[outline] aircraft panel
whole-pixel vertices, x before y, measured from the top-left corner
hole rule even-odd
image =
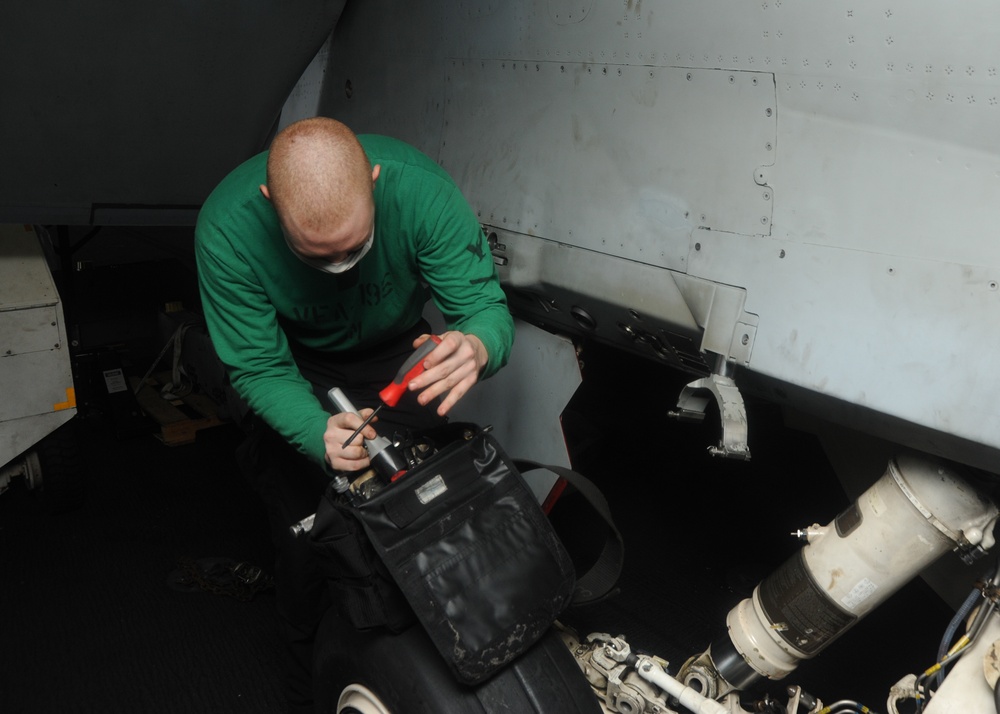
[[[993,356],[1000,348],[1000,334],[990,328],[989,316],[1000,309],[1000,291],[991,269],[768,239],[744,240],[723,234],[705,232],[691,258],[690,271],[713,281],[743,284],[747,289],[746,310],[760,316],[750,368],[760,373],[798,384],[810,390],[994,447],[1000,446],[1000,418],[994,406],[1000,399],[1000,386],[984,376],[993,373]]]
[[[1000,157],[995,151],[967,148],[942,137],[936,140],[914,134],[906,123],[894,130],[786,109],[779,90],[779,115],[778,162],[767,178],[775,192],[773,235],[792,241],[849,248],[869,252],[983,266],[1000,266],[1000,243],[994,239],[997,207],[1000,203]],[[995,269],[991,280],[1000,275]]]
[[[485,223],[655,265],[683,270],[693,228],[748,234],[767,234],[771,224],[771,193],[760,178],[763,168],[774,161],[774,82],[769,74],[561,62],[539,62],[471,59],[449,63],[444,131],[440,160],[452,172]],[[622,213],[607,210],[608,205],[621,206]]]
[[[653,316],[658,339],[673,329],[748,370],[736,382],[771,383],[770,393],[795,395],[794,405],[832,415],[820,405],[836,402],[868,413],[865,430],[903,443],[983,466],[1000,445],[992,408],[1000,394],[989,381],[989,355],[1000,346],[991,330],[1000,298],[1000,241],[994,240],[1000,202],[1000,146],[996,141],[1000,80],[996,55],[1000,15],[992,2],[884,3],[703,0],[604,3],[549,0],[502,3],[425,4],[405,10],[373,2],[356,7],[338,31],[328,72],[365,89],[363,102],[332,97],[324,110],[363,130],[402,135],[444,163],[487,223],[511,246],[510,267],[501,271],[522,317],[658,356],[636,333],[630,311]],[[641,262],[660,274],[661,295],[636,308],[635,290],[610,288],[636,284]],[[363,47],[386,30],[400,45],[402,59],[364,56]],[[725,94],[730,75],[739,89],[744,78],[773,78],[752,89],[770,94],[772,117],[756,114],[763,102],[755,92]],[[595,330],[551,309],[551,300],[586,305],[599,324]],[[527,256],[550,253],[550,246],[528,247],[532,240],[576,249],[537,263]],[[739,298],[739,309],[706,310],[720,298]],[[598,282],[591,271],[572,269],[589,261],[610,273]]]

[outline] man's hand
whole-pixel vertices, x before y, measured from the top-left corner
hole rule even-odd
[[[332,468],[339,471],[359,471],[368,467],[371,463],[363,440],[377,438],[377,433],[370,423],[345,449],[342,445],[373,411],[369,408],[360,410],[360,415],[349,412],[342,412],[329,417],[324,435],[325,458]],[[372,423],[377,422],[377,417]]]
[[[488,362],[488,355],[485,347],[477,336],[456,331],[449,331],[441,335],[441,342],[424,360],[425,372],[409,382],[409,391],[420,391],[417,399],[420,404],[426,405],[439,396],[446,395],[437,409],[438,416],[444,416],[471,387],[477,383],[479,375]],[[422,335],[413,342],[414,349],[418,347],[429,339],[430,335]]]

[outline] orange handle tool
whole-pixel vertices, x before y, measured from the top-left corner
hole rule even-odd
[[[405,392],[410,381],[424,372],[424,358],[443,340],[435,335],[431,335],[427,341],[420,345],[401,367],[397,373],[392,383],[379,392],[379,397],[387,406],[394,407]]]
[[[399,369],[392,383],[380,391],[379,395],[384,404],[394,408],[405,391],[410,381],[424,371],[423,359],[443,340],[435,335],[431,335],[429,340],[420,345]],[[379,405],[343,444],[341,448],[346,448],[374,418],[384,405]]]

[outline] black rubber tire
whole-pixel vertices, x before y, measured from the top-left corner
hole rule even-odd
[[[88,476],[88,467],[81,458],[77,419],[73,418],[40,441],[35,448],[39,459],[41,471],[41,495],[47,509],[53,513],[65,513],[80,507],[85,499]]]
[[[325,714],[353,714],[356,710],[337,711],[338,700],[346,687],[359,684],[374,693],[391,714],[530,714],[534,712],[549,714],[599,714],[603,710],[576,662],[559,636],[552,629],[530,650],[509,666],[485,682],[474,687],[458,684],[422,628],[414,626],[400,634],[359,632],[341,622],[331,610],[320,629],[315,671],[316,693],[316,711]]]

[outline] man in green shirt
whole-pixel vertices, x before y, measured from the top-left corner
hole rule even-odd
[[[513,325],[491,256],[475,215],[450,177],[425,155],[400,141],[380,136],[355,136],[345,125],[328,118],[312,118],[291,125],[277,135],[269,151],[249,159],[225,178],[204,203],[196,227],[196,252],[204,312],[211,338],[237,392],[247,401],[258,422],[241,458],[268,504],[277,555],[275,570],[279,614],[292,647],[291,696],[293,707],[308,708],[311,638],[320,616],[325,588],[315,579],[305,543],[289,538],[288,527],[314,510],[332,471],[357,471],[370,465],[362,438],[341,446],[361,423],[359,415],[338,413],[324,401],[326,392],[336,385],[344,390],[365,417],[408,354],[429,338],[430,327],[421,316],[426,301],[433,298],[448,325],[439,345],[425,358],[425,372],[410,383],[411,396],[394,409],[380,412],[380,422],[403,427],[427,426],[442,418],[479,379],[492,375],[506,363],[513,340]],[[374,439],[377,430],[370,424],[361,435]]]

